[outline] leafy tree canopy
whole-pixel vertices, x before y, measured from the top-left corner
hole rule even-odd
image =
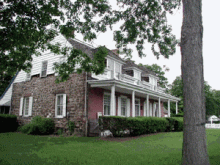
[[[152,44],[151,49],[156,56],[162,55],[167,58],[171,55],[175,53],[175,47],[177,43],[175,36],[171,34],[171,26],[167,25],[166,12],[172,13],[172,10],[176,8],[180,5],[180,0],[150,0],[146,1],[128,0],[117,0],[119,10],[113,10],[110,4],[107,0],[77,0],[73,1],[69,0],[32,0],[28,1],[22,0],[4,0],[0,2],[0,59],[1,63],[0,68],[1,81],[6,81],[8,76],[14,76],[17,71],[24,70],[28,71],[31,67],[32,55],[40,55],[39,50],[45,50],[49,49],[55,53],[63,52],[66,50],[58,50],[60,44],[50,45],[50,41],[59,33],[63,34],[67,37],[74,37],[73,31],[76,33],[81,33],[87,41],[97,38],[96,32],[105,32],[108,27],[112,28],[112,25],[118,22],[123,22],[119,30],[114,32],[114,39],[117,43],[116,46],[122,48],[125,53],[129,54],[132,51],[126,46],[129,44],[136,44],[136,47],[140,56],[144,56],[143,45],[146,41]],[[79,62],[83,64],[81,70],[87,70],[89,65],[84,63],[89,61],[87,57],[84,62]],[[67,74],[63,69],[60,73],[61,80],[66,80]],[[97,68],[92,68],[89,70],[100,72]],[[53,25],[54,28],[48,28],[49,25]],[[71,66],[70,61],[68,67],[73,67],[74,65]],[[87,69],[83,69],[84,65]]]
[[[210,85],[206,82],[204,84],[204,89],[206,104],[206,115],[219,115],[220,107],[220,92],[218,91],[212,90]],[[172,95],[181,98],[181,101],[179,101],[178,106],[179,112],[183,112],[184,108],[183,107],[183,85],[182,78],[178,76],[173,82],[171,86],[170,93]],[[175,110],[175,105],[171,105],[171,111],[174,112]]]
[[[152,71],[159,77],[159,85],[164,88],[166,88],[168,84],[168,80],[165,76],[165,71],[169,71],[169,70],[165,65],[164,67],[165,69],[163,70],[161,66],[160,68],[160,66],[156,64],[148,65],[138,64],[141,66],[143,66]]]

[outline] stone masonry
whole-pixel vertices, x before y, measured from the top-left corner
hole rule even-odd
[[[49,117],[54,119],[56,127],[61,128],[67,129],[67,124],[68,120],[74,121],[76,126],[75,130],[75,134],[82,136],[86,136],[86,126],[87,120],[85,114],[85,95],[86,73],[79,74],[75,73],[70,75],[70,78],[65,82],[57,84],[55,82],[56,77],[53,75],[49,75],[44,78],[39,77],[39,75],[33,76],[30,81],[16,83],[13,85],[12,98],[12,103],[11,112],[18,117],[19,122],[23,124],[29,123],[32,118],[37,115],[44,117]],[[66,112],[67,116],[63,118],[55,118],[55,106],[56,94],[66,94],[67,98],[66,105]],[[19,116],[20,102],[20,97],[28,97],[32,96],[33,98],[32,117],[27,117]]]

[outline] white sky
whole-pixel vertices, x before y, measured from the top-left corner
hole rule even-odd
[[[220,4],[220,0],[203,0],[203,6],[202,10],[204,31],[203,34],[203,47],[204,69],[204,78],[213,89],[220,90],[220,77],[218,77],[218,70],[220,70],[220,53],[218,50],[220,35],[220,22],[219,20],[220,12],[219,8]],[[134,46],[132,46],[133,50],[133,56],[132,60],[134,60],[138,64],[140,63],[145,64],[150,64],[150,65],[155,63],[159,65],[163,68],[163,65],[165,65],[171,70],[168,72],[164,75],[167,77],[170,84],[173,82],[176,77],[181,75],[181,58],[180,47],[177,47],[175,55],[169,57],[169,59],[166,59],[161,56],[158,61],[152,53],[150,45],[146,44],[144,51],[147,55],[147,57],[139,58]],[[180,39],[182,20],[182,9],[175,11],[173,15],[168,17],[168,23],[172,26],[173,30],[173,34],[175,34],[177,39]],[[109,31],[105,33],[100,33],[97,40],[94,40],[94,46],[103,45],[110,49],[115,49],[115,43],[113,40],[113,31]]]

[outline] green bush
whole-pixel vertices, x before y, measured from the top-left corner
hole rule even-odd
[[[76,123],[72,121],[68,121],[68,127],[70,134],[73,134],[74,132],[75,124]]]
[[[106,130],[110,130],[114,137],[123,136],[124,136],[124,132],[125,130],[129,130],[130,131],[130,135],[134,136],[138,135],[151,133],[158,132],[162,132],[166,131],[167,127],[167,126],[169,123],[165,118],[149,117],[127,117],[129,118],[114,116],[109,116],[107,117],[100,117],[99,120],[100,129],[101,131]]]
[[[167,129],[168,133],[170,131],[183,131],[183,118],[181,117],[169,117],[171,118],[166,118],[169,122],[168,127],[167,125]]]
[[[41,135],[46,135],[51,134],[53,133],[55,128],[55,124],[53,120],[54,119],[47,118],[43,118],[39,116],[35,116],[30,123],[25,125],[22,127],[21,128],[21,132],[26,134]]]
[[[175,119],[174,127],[174,131],[183,131],[183,118],[181,117],[173,117],[174,121]]]
[[[0,114],[0,133],[3,132],[12,132],[17,130],[18,126],[17,117],[16,115],[4,114]]]

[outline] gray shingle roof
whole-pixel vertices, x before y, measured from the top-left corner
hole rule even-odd
[[[71,38],[67,39],[72,46],[76,49],[80,49],[81,50],[85,53],[91,58],[93,58],[93,54],[97,51],[98,48],[93,48],[90,46],[88,46],[88,44],[78,41],[74,39],[69,39]],[[117,54],[108,49],[107,48],[108,52],[108,55],[116,59],[124,62],[124,60],[120,58]]]
[[[133,61],[127,60],[125,61],[121,58],[119,56],[115,51],[116,50],[111,50],[107,49],[108,51],[108,55],[120,61],[125,62],[125,64],[123,66],[123,71],[124,73],[124,69],[130,67],[134,67],[139,69],[143,71],[142,75],[143,74],[150,74],[156,76],[156,74],[152,71],[148,69],[143,66],[136,65]],[[69,39],[71,38],[67,39],[72,46],[76,49],[80,49],[81,50],[85,53],[91,58],[93,58],[93,54],[97,51],[97,48],[93,48],[93,47],[88,45],[88,44],[78,41],[74,39]]]

